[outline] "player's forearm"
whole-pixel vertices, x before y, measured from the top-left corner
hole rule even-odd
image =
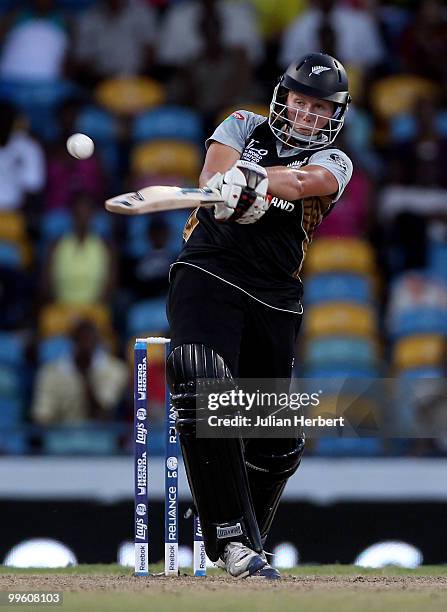
[[[212,177],[217,172],[208,171],[204,169],[200,175],[199,180],[199,187],[201,188],[205,187],[207,183]]]
[[[296,175],[290,168],[279,166],[266,168],[269,183],[268,186],[268,191],[270,195],[282,199],[292,201],[302,198],[302,186]]]
[[[287,200],[292,201],[311,196],[328,196],[337,193],[338,189],[338,183],[336,179],[329,171],[322,167],[314,165],[306,167],[306,169],[295,169],[281,166],[277,166],[266,168],[269,182],[268,191],[272,196]]]
[[[218,172],[223,174],[233,166],[240,157],[240,153],[231,147],[218,142],[212,142],[208,150],[203,168],[199,180],[199,185],[201,188],[206,186],[206,183]]]

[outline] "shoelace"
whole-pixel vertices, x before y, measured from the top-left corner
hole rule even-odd
[[[231,547],[229,546],[224,556],[225,563],[229,556],[235,557],[235,561],[236,563],[240,561],[249,555],[251,551],[248,550],[248,553],[246,547],[242,545],[237,547],[235,544],[232,544]]]

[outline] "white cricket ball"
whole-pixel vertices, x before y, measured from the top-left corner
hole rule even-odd
[[[74,157],[78,159],[85,159],[89,158],[93,154],[94,148],[94,144],[91,138],[84,134],[80,133],[76,133],[69,137],[66,144],[68,152]]]

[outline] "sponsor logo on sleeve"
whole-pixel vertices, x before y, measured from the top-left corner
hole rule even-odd
[[[336,164],[342,168],[344,172],[348,172],[348,166],[346,162],[340,155],[333,153],[331,154],[330,155],[330,159],[333,160]]]
[[[234,119],[241,120],[239,121],[243,121],[245,120],[245,116],[241,113],[237,111],[235,111],[224,120],[224,121],[228,121]]]

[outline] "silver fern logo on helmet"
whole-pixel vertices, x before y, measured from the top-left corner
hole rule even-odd
[[[330,67],[318,65],[319,66],[314,66],[308,76],[310,77],[311,76],[314,74],[319,75],[323,72],[331,69]]]

